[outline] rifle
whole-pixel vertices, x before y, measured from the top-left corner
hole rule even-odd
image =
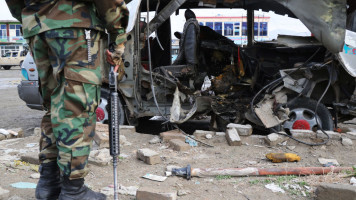
[[[119,120],[118,105],[117,78],[118,72],[117,74],[118,68],[117,66],[110,65],[109,80],[109,85],[110,95],[109,102],[110,106],[109,117],[109,134],[110,150],[110,154],[113,158],[113,164],[114,186],[114,200],[118,200],[118,196],[117,189],[118,185],[117,172],[118,157],[120,153],[119,142]],[[113,52],[112,44],[111,46],[109,43],[109,52]]]

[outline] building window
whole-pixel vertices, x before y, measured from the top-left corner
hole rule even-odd
[[[260,22],[260,26],[259,35],[262,36],[267,36],[267,27],[268,23],[266,22]]]
[[[222,35],[222,22],[214,22],[214,30],[218,33]]]
[[[10,29],[16,29],[16,26],[12,24],[10,25]]]
[[[233,23],[231,22],[225,22],[224,25],[224,35],[227,36],[233,36]]]
[[[204,22],[199,22],[199,25],[204,26]]]
[[[206,26],[207,26],[212,29],[214,29],[213,22],[206,22]]]
[[[258,22],[254,22],[254,36],[258,36]]]
[[[247,36],[247,22],[242,22],[242,36]]]
[[[6,25],[2,24],[1,24],[0,29],[0,39],[6,39],[7,37],[7,30]]]
[[[240,36],[240,22],[235,22],[234,25],[234,36]]]

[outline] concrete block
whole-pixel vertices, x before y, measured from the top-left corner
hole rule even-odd
[[[248,124],[247,125],[237,124],[231,123],[227,125],[227,128],[232,128],[236,129],[236,130],[240,136],[248,136],[252,135],[253,130],[252,126]]]
[[[173,150],[178,151],[186,151],[190,150],[191,146],[190,148],[190,145],[184,142],[179,139],[173,139],[169,141],[171,147],[173,147]]]
[[[39,162],[39,157],[38,153],[34,152],[30,152],[30,153],[25,154],[27,155],[22,155],[20,158],[21,160],[32,164],[37,164],[38,166]]]
[[[215,134],[215,132],[213,131],[197,130],[195,130],[195,132],[193,134],[196,139],[208,139],[205,137],[209,134],[212,136],[216,135]]]
[[[161,163],[161,159],[158,153],[152,150],[146,148],[144,149],[139,149],[137,152],[137,157],[140,161],[141,160],[150,165],[158,164]]]
[[[177,198],[177,191],[174,191],[167,188],[148,187],[142,187],[138,189],[136,193],[136,200],[176,200]]]
[[[135,126],[121,125],[119,126],[120,134],[133,134],[137,131],[136,130]]]
[[[305,138],[316,137],[316,133],[310,130],[297,129],[293,129],[291,130],[290,131],[291,135],[296,138]]]
[[[279,143],[283,142],[283,138],[279,135],[276,133],[271,133],[273,134],[269,134],[266,138],[265,140],[268,145],[271,146],[275,146]]]
[[[335,199],[344,200],[356,200],[356,187],[351,185],[341,184],[335,184],[323,183],[319,186],[318,186],[315,193],[316,193],[316,200],[337,200]]]
[[[344,135],[347,137],[353,140],[356,140],[356,132],[348,132]]]
[[[170,142],[168,141],[174,139],[178,139],[184,141],[185,141],[185,137],[184,134],[177,129],[176,129],[174,130],[173,130],[165,132],[160,133],[160,136],[163,142]]]
[[[350,138],[344,137],[341,138],[342,145],[347,146],[352,146],[353,144],[353,142]]]
[[[112,158],[110,155],[110,150],[108,149],[101,149],[99,150],[94,150],[90,152],[89,159],[89,163],[94,165],[101,166],[105,166],[109,164]]]
[[[9,198],[10,194],[9,190],[6,190],[1,187],[0,188],[0,200],[4,200]]]
[[[333,131],[325,131],[330,137],[330,139],[334,139],[337,140],[341,139],[341,134]],[[320,138],[325,139],[328,137],[320,130],[318,130],[317,133],[317,137]]]
[[[237,130],[233,128],[230,128],[226,129],[226,138],[228,142],[229,145],[232,146],[240,146],[242,144],[241,141],[240,137],[237,131],[235,131]]]
[[[108,131],[104,132],[98,131],[97,130],[94,136],[94,140],[95,142],[99,147],[99,149],[104,148],[109,148],[109,135]]]
[[[41,134],[41,128],[40,127],[36,127],[35,129],[34,127],[34,135],[36,136],[40,136]]]

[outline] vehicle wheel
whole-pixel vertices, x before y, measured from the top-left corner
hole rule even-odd
[[[110,99],[110,94],[109,90],[105,88],[101,88],[101,96],[100,103],[96,111],[97,117],[97,122],[106,123],[108,123],[110,110],[110,103],[109,105]],[[123,107],[123,105],[120,98],[117,99],[119,99],[118,104],[119,122],[120,126],[121,125],[125,124],[125,115]]]
[[[11,68],[11,66],[4,66],[2,67],[6,70],[10,70]]]
[[[20,61],[19,65],[21,69],[23,62],[24,61]]]
[[[320,126],[325,130],[333,130],[333,122],[331,114],[328,109],[324,105],[320,103],[317,111],[317,115],[315,115],[315,109],[318,102],[314,100],[309,98],[299,98],[294,101],[287,104],[287,107],[290,109],[289,120],[282,125],[283,129],[287,132],[292,129],[300,129],[316,131],[317,129],[316,117]]]

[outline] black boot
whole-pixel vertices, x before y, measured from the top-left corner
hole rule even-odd
[[[95,192],[90,189],[86,186],[84,184],[84,178],[79,179],[69,180],[69,178],[65,176],[63,176],[63,180],[61,194],[60,192],[59,200],[106,200],[106,196],[104,194],[97,192]]]
[[[40,166],[39,170],[40,174],[40,178],[36,187],[35,193],[36,199],[41,200],[53,200],[57,199],[61,191],[61,187],[60,174],[59,168],[56,162],[51,162],[49,163],[42,163]]]

